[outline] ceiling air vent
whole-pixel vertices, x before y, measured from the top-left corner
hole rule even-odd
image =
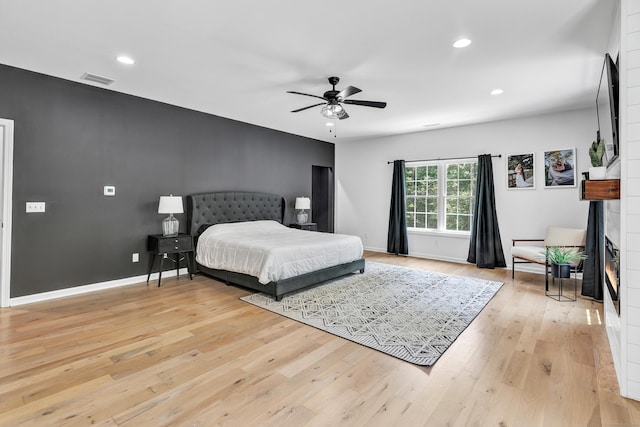
[[[84,73],[81,79],[101,84],[105,85],[109,85],[116,81],[110,78],[90,73]]]

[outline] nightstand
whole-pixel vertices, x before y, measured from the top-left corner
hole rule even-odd
[[[289,224],[289,227],[303,230],[312,231],[317,231],[317,223],[301,223],[303,224],[295,223],[291,223],[293,224]]]
[[[192,279],[191,267],[194,253],[194,249],[193,236],[186,234],[181,234],[171,237],[160,235],[148,235],[148,251],[153,255],[149,265],[147,281],[148,282],[157,256],[160,256],[160,264],[158,282],[158,287],[160,287],[165,256],[176,264],[176,274],[179,278],[179,266],[182,253],[186,261],[187,269],[190,279]],[[175,255],[175,259],[168,257],[173,254]]]

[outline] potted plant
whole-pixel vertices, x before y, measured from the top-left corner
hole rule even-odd
[[[591,165],[592,165],[589,169],[589,180],[600,180],[605,179],[606,175],[606,166],[603,166],[603,158],[605,151],[605,143],[604,139],[600,138],[597,142],[593,141],[589,150],[589,154],[591,161]]]
[[[569,278],[570,276],[572,266],[576,265],[578,261],[585,259],[586,255],[581,251],[574,247],[546,247],[546,261],[551,264],[553,277],[558,278]]]

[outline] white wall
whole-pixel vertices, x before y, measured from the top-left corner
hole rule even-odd
[[[620,313],[621,333],[619,347],[614,349],[615,342],[611,342],[621,394],[640,401],[640,0],[623,0],[621,4],[621,47],[620,70],[620,138],[621,176],[621,230]],[[620,358],[615,358],[617,352]]]
[[[548,225],[587,228],[588,202],[579,200],[579,187],[544,189],[543,152],[548,149],[577,148],[578,182],[589,166],[588,148],[595,135],[597,124],[595,108],[502,121],[361,141],[346,141],[336,145],[336,219],[336,232],[359,235],[367,249],[386,252],[392,170],[394,165],[386,163],[396,159],[413,160],[477,155],[482,153],[503,154],[502,158],[493,159],[496,199],[500,230],[507,263],[511,264],[510,251],[512,238],[542,238]],[[468,250],[468,239],[442,234],[420,234],[410,233],[409,238],[410,255],[461,262],[466,262]],[[506,190],[506,154],[535,152],[536,188],[532,190]]]

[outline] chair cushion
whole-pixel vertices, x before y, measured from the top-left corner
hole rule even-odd
[[[519,258],[528,260],[535,263],[545,264],[545,248],[538,246],[513,246],[511,249],[511,256],[515,258]]]
[[[545,246],[585,246],[586,230],[584,229],[553,227],[548,227],[544,242]]]
[[[511,250],[511,256],[514,258],[524,259],[534,263],[545,264],[546,258],[546,250],[544,247],[534,246],[514,246]],[[581,260],[569,262],[570,265],[574,267],[580,264]],[[576,248],[570,250],[577,252],[580,250]]]

